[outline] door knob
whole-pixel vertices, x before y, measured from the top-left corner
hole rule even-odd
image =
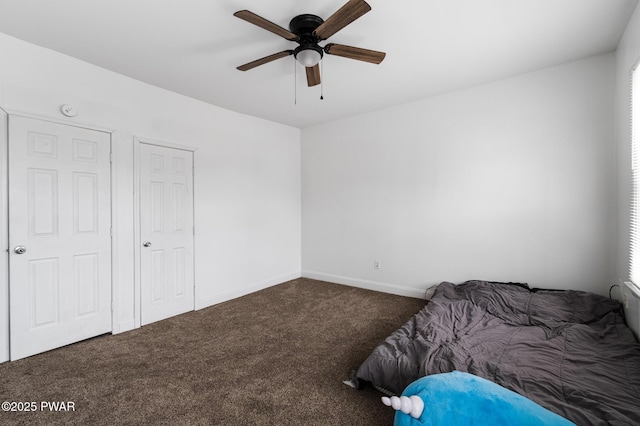
[[[26,251],[26,247],[21,245],[19,245],[14,248],[14,252],[17,254],[24,254]]]
[[[149,247],[151,246],[151,242],[147,241],[146,240],[143,244],[144,247]]]

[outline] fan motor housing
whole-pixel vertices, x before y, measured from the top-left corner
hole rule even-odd
[[[323,55],[323,49],[318,44],[319,38],[314,33],[315,29],[324,22],[322,18],[312,14],[303,14],[295,17],[290,21],[289,26],[290,30],[299,37],[298,41],[299,45],[294,51],[294,57],[297,57],[298,53],[305,50],[313,50],[319,53],[321,59]]]
[[[312,14],[303,14],[295,17],[290,21],[289,25],[290,31],[299,36],[303,42],[308,41],[304,39],[310,38],[309,42],[310,41],[315,42],[319,41],[317,37],[313,35],[313,33],[317,27],[321,25],[324,22],[322,18]]]

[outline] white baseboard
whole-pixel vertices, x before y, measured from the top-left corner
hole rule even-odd
[[[301,277],[301,271],[296,271],[288,274],[285,274],[262,281],[256,282],[219,292],[214,295],[196,301],[195,306],[195,310],[201,309],[220,303],[240,297],[257,291]]]
[[[426,289],[422,289],[411,287],[402,286],[398,285],[343,276],[308,270],[302,270],[302,277],[325,281],[371,290],[398,295],[422,299],[424,299]]]

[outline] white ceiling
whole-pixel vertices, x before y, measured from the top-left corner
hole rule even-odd
[[[324,100],[320,100],[320,86],[307,88],[303,67],[297,68],[297,83],[293,57],[284,58],[245,72],[236,70],[236,66],[298,45],[233,16],[234,11],[247,9],[287,29],[290,18],[303,13],[313,13],[325,19],[344,4],[347,0],[25,0],[0,0],[0,32],[49,48],[148,83],[232,110],[301,128],[311,125],[411,101],[614,50],[638,0],[367,0],[373,9],[326,41],[387,52],[380,66],[326,54],[322,63]]]

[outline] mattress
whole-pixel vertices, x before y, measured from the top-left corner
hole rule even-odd
[[[359,386],[369,383],[386,393],[399,395],[405,387],[418,378],[426,375],[456,371],[466,372],[482,377],[507,388],[580,425],[640,424],[640,346],[631,331],[625,324],[622,306],[618,301],[591,293],[568,290],[531,289],[525,284],[469,281],[458,285],[447,282],[440,283],[426,306],[376,347],[355,373],[355,380]]]

